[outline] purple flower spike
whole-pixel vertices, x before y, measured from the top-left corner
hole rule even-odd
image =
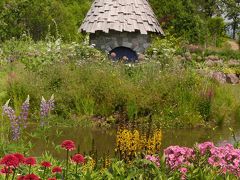
[[[29,101],[30,99],[29,94],[28,96],[24,103],[22,104],[20,116],[18,117],[20,117],[19,120],[22,120],[23,126],[25,129],[27,126],[27,122],[29,111],[30,104]]]
[[[48,117],[51,111],[54,110],[55,104],[53,103],[55,103],[54,99],[54,95],[52,95],[50,99],[47,102],[44,98],[43,96],[41,101],[40,108],[40,118],[41,120],[40,125],[43,126],[44,126],[45,122],[44,123],[44,119]]]
[[[10,98],[2,108],[3,112],[3,116],[7,116],[8,117],[10,121],[12,134],[13,138],[13,140],[18,140],[20,137],[20,127],[19,120],[15,114],[15,111],[9,106]]]
[[[54,110],[55,104],[53,103],[55,103],[54,99],[54,95],[52,95],[48,102],[49,108],[49,114],[50,112],[50,111]]]

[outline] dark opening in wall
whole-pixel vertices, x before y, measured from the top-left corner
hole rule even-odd
[[[109,54],[110,54],[110,58],[114,60],[118,60],[122,59],[126,61],[130,61],[130,62],[138,60],[138,56],[136,52],[129,48],[121,46],[122,47],[113,48],[115,49],[111,50]]]

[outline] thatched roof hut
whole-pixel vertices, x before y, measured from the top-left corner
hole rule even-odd
[[[149,45],[150,41],[149,34],[154,33],[162,35],[164,34],[147,0],[95,0],[93,3],[91,8],[87,14],[79,30],[82,32],[90,33],[90,43],[95,44],[97,48],[101,49],[107,52],[111,52],[116,48],[124,47],[122,48],[128,48],[137,53],[143,53]],[[120,53],[124,55],[124,52]]]

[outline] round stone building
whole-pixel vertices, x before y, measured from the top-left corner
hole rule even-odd
[[[154,13],[149,4],[147,0],[95,0],[93,3],[91,8],[87,14],[80,28],[81,32],[90,33],[90,44],[93,45],[94,44],[96,48],[104,51],[110,54],[112,54],[114,59],[119,59],[126,58],[130,60],[137,60],[139,54],[143,54],[146,49],[150,44],[150,34],[153,33],[161,35],[165,35],[159,24]]]

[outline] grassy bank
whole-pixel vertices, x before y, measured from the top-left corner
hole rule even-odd
[[[103,55],[99,52],[86,46],[83,46],[76,43],[66,44],[62,43],[61,40],[34,43],[31,39],[25,39],[21,41],[9,41],[2,45],[1,64],[2,73],[1,74],[1,104],[3,104],[11,97],[11,106],[18,110],[28,94],[30,97],[31,119],[38,120],[39,102],[42,96],[49,98],[53,93],[55,95],[56,107],[54,112],[56,121],[60,121],[60,119],[69,119],[69,122],[80,122],[83,120],[94,120],[106,124],[124,124],[129,123],[146,124],[150,120],[155,125],[159,127],[190,127],[214,125],[222,125],[239,116],[239,92],[237,91],[238,85],[234,86],[228,85],[220,85],[212,80],[199,75],[192,66],[187,64],[183,65],[179,59],[162,57],[163,59],[145,61],[139,64],[130,64],[112,63]],[[163,62],[168,63],[163,66]]]

